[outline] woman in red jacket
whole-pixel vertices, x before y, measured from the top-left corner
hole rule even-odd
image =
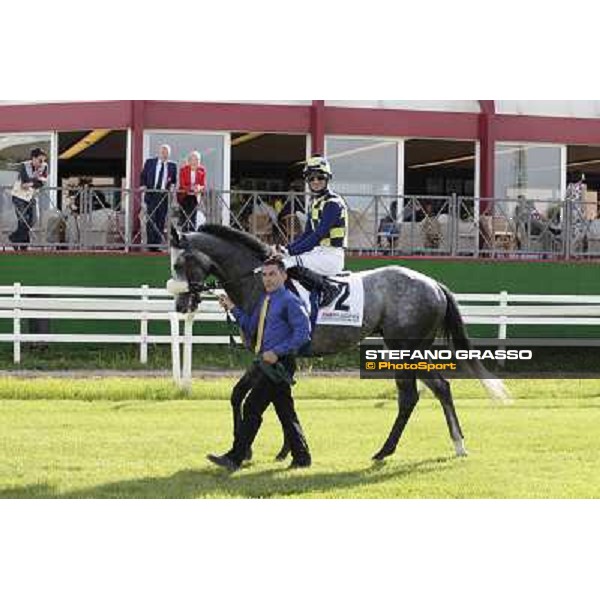
[[[188,157],[188,163],[180,169],[178,199],[181,211],[179,224],[183,232],[195,231],[197,227],[203,224],[206,220],[205,215],[201,208],[201,194],[205,191],[206,179],[206,171],[203,165],[200,164],[201,156],[199,152],[193,150]]]

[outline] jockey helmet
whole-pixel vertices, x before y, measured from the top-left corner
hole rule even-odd
[[[305,179],[311,175],[316,173],[320,173],[326,176],[327,180],[331,179],[333,175],[330,163],[327,159],[319,155],[315,155],[308,159],[306,163],[305,167],[303,171],[303,175]]]

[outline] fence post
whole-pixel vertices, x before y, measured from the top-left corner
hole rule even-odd
[[[15,282],[13,287],[14,291],[13,294],[15,306],[13,320],[13,359],[15,364],[19,364],[21,361],[21,307],[21,285],[19,282]]]
[[[184,323],[184,336],[183,359],[182,388],[187,392],[191,391],[192,375],[192,346],[193,326],[195,313],[187,313]]]
[[[177,312],[171,312],[170,315],[171,337],[172,367],[173,380],[176,385],[181,386],[181,364],[180,357],[179,334],[179,320]]]
[[[503,313],[500,317],[500,321],[498,331],[498,338],[501,340],[507,340],[507,316]],[[508,305],[508,292],[504,290],[500,292],[500,300],[499,304],[501,308],[506,308]],[[499,359],[498,362],[501,366],[505,365],[505,359]],[[499,349],[504,350],[506,349],[506,346],[500,346]]]
[[[148,293],[149,286],[145,284],[141,286],[142,292],[142,297],[143,305],[140,323],[140,362],[143,364],[147,364],[148,358],[148,315],[147,311],[149,298]]]

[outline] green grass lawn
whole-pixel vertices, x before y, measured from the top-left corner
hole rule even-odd
[[[272,460],[280,445],[281,433],[273,411],[269,410],[255,446],[255,458],[248,467],[230,477],[205,461],[206,453],[225,451],[230,444],[231,418],[227,400],[232,378],[197,380],[189,398],[178,394],[167,379],[88,378],[79,380],[0,378],[0,498],[478,498],[597,498],[600,494],[600,382],[596,380],[510,381],[509,386],[517,401],[509,406],[491,406],[477,382],[459,381],[452,383],[470,457],[455,459],[440,405],[424,391],[395,455],[379,466],[369,460],[384,440],[396,414],[393,382],[304,376],[295,389],[298,409],[315,460],[312,469],[291,472]]]

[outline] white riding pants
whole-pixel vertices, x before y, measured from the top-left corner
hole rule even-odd
[[[328,276],[335,275],[344,270],[344,249],[337,247],[317,246],[308,252],[295,256],[285,256],[283,261],[287,269],[294,266],[304,266],[314,271],[319,274]]]

